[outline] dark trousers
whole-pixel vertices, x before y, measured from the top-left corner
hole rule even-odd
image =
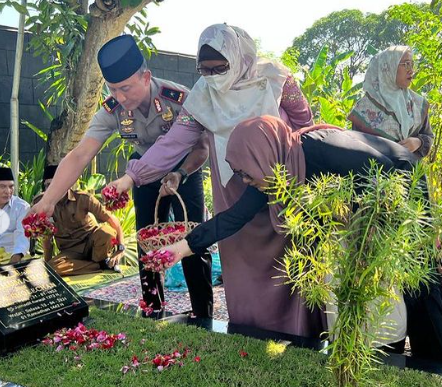
[[[429,286],[421,285],[419,292],[412,294],[405,291],[404,298],[407,309],[407,331],[410,341],[411,350],[413,355],[418,357],[442,360],[442,297],[441,276],[435,273],[435,281],[429,284]]]
[[[213,312],[213,294],[211,278],[211,255],[207,252],[204,256],[193,255],[182,260],[183,271],[189,291],[193,313],[198,317],[211,317]],[[161,185],[160,180],[149,184],[133,188],[133,196],[136,214],[136,226],[137,230],[154,223],[154,209]],[[202,170],[198,171],[189,176],[185,184],[180,184],[178,191],[186,205],[189,221],[202,222],[204,213],[204,199],[202,183]],[[161,309],[161,303],[164,299],[163,283],[161,274],[145,271],[142,264],[140,264],[140,275],[143,298],[145,302],[156,310]],[[158,212],[159,222],[167,222],[171,205],[176,221],[184,221],[184,215],[183,210],[176,196],[168,196],[161,199]],[[138,245],[139,256],[144,254]],[[136,154],[132,158],[138,158]]]
[[[383,166],[385,171],[392,169],[410,170],[412,166],[417,160],[416,156],[411,153],[404,147],[392,141],[379,137],[351,130],[342,132],[338,130],[329,129],[315,131],[302,136],[302,141],[307,167],[307,178],[327,172],[338,174],[343,176],[348,175],[350,171],[362,174],[370,168],[370,160],[374,160],[379,164]]]

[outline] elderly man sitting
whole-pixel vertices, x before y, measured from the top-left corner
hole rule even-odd
[[[27,253],[29,249],[29,240],[25,237],[22,222],[29,208],[29,203],[14,195],[15,188],[13,175],[11,169],[6,167],[0,167],[0,265],[16,263],[20,261]]]
[[[54,236],[55,241],[60,253],[53,258],[53,241],[51,237],[42,241],[45,260],[62,276],[67,276],[93,273],[108,268],[119,272],[119,260],[124,255],[123,232],[119,220],[107,211],[101,203],[90,193],[76,191],[69,189],[66,195],[56,204],[53,216],[53,221],[57,230]],[[57,166],[49,166],[45,168],[43,180],[44,188],[48,187],[51,182],[56,170]],[[34,198],[34,202],[38,202],[43,195]]]

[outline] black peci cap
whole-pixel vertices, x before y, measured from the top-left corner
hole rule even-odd
[[[139,70],[144,61],[144,57],[139,49],[135,40],[132,35],[122,35],[111,40],[104,44],[99,51],[97,56],[98,62],[105,80],[111,83],[118,83],[128,78],[134,74]]]
[[[52,179],[54,176],[57,169],[58,165],[49,165],[44,168],[43,179],[43,181],[48,179]]]
[[[13,174],[11,168],[5,167],[0,167],[0,180],[3,181],[13,181],[14,179]]]

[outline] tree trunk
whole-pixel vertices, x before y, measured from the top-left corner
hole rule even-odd
[[[85,38],[83,52],[72,85],[72,103],[67,105],[75,107],[64,111],[52,124],[48,138],[46,161],[48,165],[58,164],[62,158],[78,144],[86,131],[91,120],[96,111],[101,90],[104,82],[97,60],[97,52],[105,42],[117,36],[123,32],[124,28],[134,14],[153,0],[143,0],[136,8],[122,8],[118,6],[108,11],[104,11],[94,3],[91,7],[91,16]]]

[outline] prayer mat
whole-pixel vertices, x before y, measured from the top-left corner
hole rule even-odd
[[[119,265],[123,273],[119,273],[109,270],[105,270],[99,273],[94,273],[75,276],[71,276],[63,277],[66,283],[72,287],[79,295],[84,295],[85,292],[95,289],[98,289],[106,285],[120,280],[125,277],[136,276],[137,279],[139,279],[138,275],[139,271],[138,267],[123,265]]]
[[[11,253],[6,252],[3,247],[0,247],[0,265],[4,265],[9,264],[10,259],[11,257]],[[36,256],[38,257],[31,257],[31,256],[27,254],[21,259],[23,260],[36,259],[40,257]],[[1,387],[1,384],[0,386]]]
[[[138,276],[131,276],[133,277],[123,279],[119,281],[94,290],[88,290],[82,293],[83,297],[87,297],[116,303],[120,303],[137,306],[141,296],[141,288],[140,281]],[[178,291],[172,291],[165,288],[166,311],[176,314],[191,310],[191,305],[188,292]],[[228,317],[224,290],[223,286],[216,286],[213,288],[214,294],[214,314],[213,318],[222,321],[228,321]]]

